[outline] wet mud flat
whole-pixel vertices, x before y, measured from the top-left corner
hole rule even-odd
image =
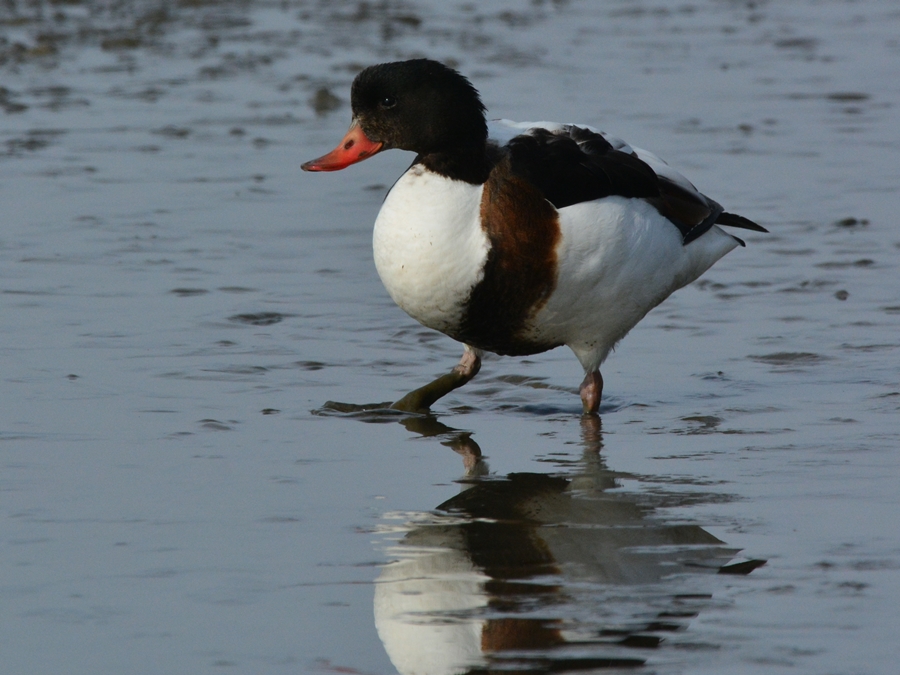
[[[4,673],[402,672],[893,673],[899,656],[894,626],[900,595],[900,538],[897,534],[900,425],[900,232],[897,228],[900,138],[897,124],[900,15],[891,2],[661,3],[509,2],[496,3],[316,2],[21,2],[0,6],[0,462],[0,588]],[[607,360],[600,421],[579,418],[577,361],[563,349],[526,359],[487,358],[477,379],[435,406],[434,416],[335,413],[323,403],[392,400],[456,363],[460,346],[413,323],[386,297],[371,261],[371,226],[385,192],[412,158],[395,151],[329,177],[302,175],[298,165],[334,146],[349,122],[349,83],[365,64],[417,56],[444,59],[472,78],[494,117],[585,122],[657,153],[718,201],[770,228],[651,313]]]

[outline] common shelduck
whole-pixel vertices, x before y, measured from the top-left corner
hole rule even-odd
[[[726,211],[656,156],[582,124],[486,122],[484,105],[472,84],[455,70],[428,58],[370,66],[358,74],[351,87],[352,121],[348,133],[333,151],[302,166],[305,171],[337,171],[392,147],[417,153],[411,166],[390,189],[375,222],[373,240],[376,268],[393,301],[419,322],[465,344],[464,354],[454,370],[397,401],[392,407],[403,410],[421,410],[477,375],[484,350],[504,355],[531,355],[567,344],[587,373],[579,389],[585,414],[598,412],[603,384],[599,368],[615,345],[653,308],[673,292],[695,280],[742,241],[721,229],[720,224],[765,233],[764,227]]]

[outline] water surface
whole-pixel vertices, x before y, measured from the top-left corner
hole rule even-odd
[[[900,12],[888,1],[766,3],[506,2],[353,2],[13,3],[0,10],[0,304],[2,511],[0,571],[4,673],[454,673],[516,668],[535,672],[756,673],[894,673],[900,656],[895,627],[900,594],[898,515],[900,376],[900,237],[897,227]],[[322,413],[326,400],[362,403],[393,399],[455,364],[460,346],[417,325],[390,302],[371,261],[371,226],[385,192],[412,157],[390,152],[336,175],[303,175],[298,165],[334,146],[349,123],[348,84],[367,63],[425,55],[450,62],[473,79],[493,117],[577,121],[597,126],[659,154],[725,206],[770,228],[648,315],[607,361],[601,423],[582,423],[576,389],[581,369],[565,348],[527,359],[487,358],[478,379],[436,405],[434,418]]]

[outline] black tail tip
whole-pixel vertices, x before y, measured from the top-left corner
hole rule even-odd
[[[722,212],[716,220],[716,224],[740,228],[763,233],[769,233],[767,229],[748,219],[739,215],[726,212]]]

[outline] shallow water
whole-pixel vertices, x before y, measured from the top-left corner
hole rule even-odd
[[[894,673],[900,653],[895,625],[900,598],[900,538],[897,533],[900,424],[900,268],[898,256],[900,13],[892,2],[696,2],[675,6],[645,2],[506,2],[493,3],[349,2],[18,3],[0,8],[0,200],[0,309],[2,508],[0,587],[4,673],[448,673],[518,668],[535,672],[758,673]],[[371,226],[386,189],[411,159],[391,152],[335,175],[303,175],[298,165],[334,146],[347,127],[349,82],[366,63],[423,55],[450,61],[473,79],[493,116],[591,123],[665,158],[726,207],[770,227],[649,315],[607,360],[601,425],[579,419],[578,362],[564,349],[526,359],[488,358],[477,380],[435,405],[435,417],[323,412],[328,399],[361,403],[393,399],[456,363],[460,346],[417,325],[391,303],[371,261]]]

